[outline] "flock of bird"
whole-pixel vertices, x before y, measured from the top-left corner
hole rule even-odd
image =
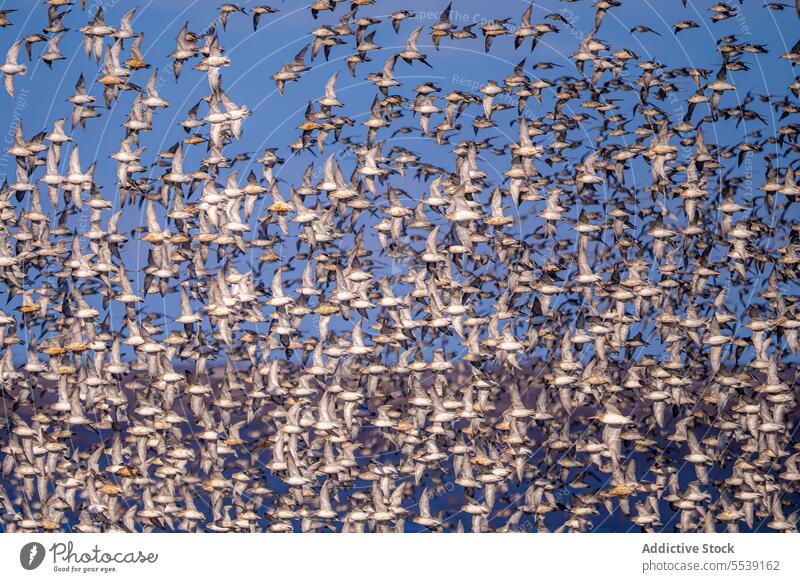
[[[149,49],[134,8],[113,22],[98,5],[47,0],[47,23],[39,30],[16,30],[25,11],[0,10],[0,26],[17,35],[2,65],[5,117],[32,62],[39,58],[58,75],[64,35],[79,35],[97,78],[72,78],[71,119],[60,118],[35,135],[25,114],[13,127],[14,176],[0,188],[0,529],[9,532],[54,531],[371,531],[797,531],[800,483],[796,373],[800,339],[798,125],[800,78],[782,88],[767,68],[768,92],[747,91],[750,68],[800,66],[800,44],[776,48],[723,28],[737,21],[740,4],[659,1],[663,30],[636,23],[615,47],[601,38],[621,2],[594,1],[592,29],[579,31],[564,11],[522,2],[501,3],[516,14],[464,25],[447,4],[428,22],[398,1],[317,0],[302,9],[312,27],[301,50],[275,73],[260,70],[258,82],[307,107],[290,143],[268,143],[259,151],[241,151],[243,134],[266,134],[270,115],[236,102],[224,82],[235,58],[222,44],[243,20],[252,18],[253,35],[270,51],[269,21],[290,8],[223,3],[198,32],[183,24],[165,65]],[[158,65],[181,86],[188,76],[207,77],[207,94],[179,117],[183,138],[159,153],[141,144],[169,107]],[[494,78],[447,88],[444,82],[409,83],[405,76],[457,70],[436,60],[454,46],[469,47],[467,60],[502,51],[518,58],[493,60]],[[713,32],[716,51],[692,58],[711,67],[667,65],[633,51],[658,35],[678,43]],[[112,163],[86,158],[101,116],[126,111]],[[780,17],[783,34],[800,33],[794,6],[748,0],[744,4]],[[323,88],[302,80],[314,65],[342,63]],[[340,82],[349,73],[356,79],[346,95],[368,96],[369,110],[349,110]],[[572,46],[557,63],[540,57],[554,37]],[[115,164],[116,173],[102,179],[95,164]]]

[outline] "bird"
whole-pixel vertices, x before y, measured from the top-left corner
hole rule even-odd
[[[22,41],[17,41],[7,51],[4,64],[0,65],[0,70],[3,74],[3,83],[7,93],[14,99],[14,76],[18,74],[24,76],[27,71],[27,66],[23,64],[18,64],[18,55]]]
[[[253,16],[252,20],[254,32],[257,31],[261,17],[264,15],[276,13],[280,11],[276,8],[266,5],[257,5],[252,8],[252,12]]]

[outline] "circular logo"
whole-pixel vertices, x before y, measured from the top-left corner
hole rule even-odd
[[[45,555],[45,548],[41,543],[35,542],[30,542],[23,546],[20,552],[20,562],[23,568],[27,570],[33,570],[40,566],[44,559]]]

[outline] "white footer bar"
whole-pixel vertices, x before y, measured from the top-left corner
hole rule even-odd
[[[592,582],[599,580],[742,580],[757,579],[765,581],[798,580],[800,569],[800,538],[797,534],[421,534],[330,534],[281,535],[271,534],[54,534],[50,535],[0,534],[0,570],[5,580],[76,580],[95,579],[140,582],[178,576],[185,580],[237,582],[256,575],[259,580],[318,580],[326,582],[366,580],[413,582],[420,580],[489,581],[512,575],[532,580],[550,575]]]

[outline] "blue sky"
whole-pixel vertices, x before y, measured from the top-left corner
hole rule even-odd
[[[279,14],[264,16],[255,34],[249,17],[233,14],[220,40],[233,64],[222,71],[223,87],[235,103],[248,105],[253,114],[245,123],[242,139],[225,150],[229,156],[249,152],[254,160],[267,147],[277,147],[287,162],[278,172],[284,197],[312,160],[319,167],[333,147],[329,145],[324,156],[309,154],[294,158],[286,145],[295,140],[307,104],[323,95],[323,85],[334,71],[340,71],[337,93],[358,126],[343,133],[364,140],[359,124],[368,113],[376,91],[363,77],[380,69],[387,57],[403,49],[407,35],[419,25],[426,27],[419,45],[433,67],[400,63],[394,68],[404,96],[413,96],[413,86],[433,80],[445,93],[455,90],[475,92],[488,78],[500,81],[525,57],[527,75],[553,80],[577,73],[570,56],[593,26],[594,10],[591,1],[535,3],[533,22],[541,22],[546,14],[556,12],[571,25],[551,20],[562,32],[545,36],[531,55],[528,41],[515,51],[511,36],[496,39],[489,55],[484,52],[479,26],[492,18],[511,17],[515,23],[528,4],[513,0],[455,2],[451,21],[460,26],[475,24],[479,38],[471,41],[442,40],[441,51],[431,47],[429,31],[446,2],[407,0],[364,7],[359,14],[383,17],[400,8],[419,12],[417,16],[403,22],[398,36],[387,21],[379,26],[374,40],[384,48],[372,54],[373,62],[359,66],[357,79],[350,76],[342,60],[352,50],[336,46],[328,62],[320,55],[297,83],[289,83],[282,98],[270,76],[310,41],[309,29],[324,22],[334,24],[348,7],[342,2],[335,15],[325,12],[314,22],[303,3],[275,0]],[[784,97],[795,76],[789,61],[777,57],[792,45],[800,30],[793,8],[782,13],[765,10],[759,1],[745,1],[740,16],[711,26],[709,2],[690,2],[686,9],[680,0],[653,2],[628,0],[608,13],[597,36],[614,49],[627,47],[643,58],[656,60],[668,67],[703,67],[715,74],[721,63],[715,40],[724,35],[736,35],[739,42],[765,43],[770,54],[743,56],[751,71],[730,73],[736,89],[723,96],[722,108],[742,102],[748,93]],[[205,74],[185,65],[179,84],[173,80],[168,54],[174,49],[176,32],[186,20],[195,33],[204,30],[216,14],[218,0],[153,0],[134,3],[120,0],[103,2],[107,22],[115,24],[132,7],[139,6],[133,29],[145,32],[144,57],[154,68],[136,73],[130,81],[144,86],[153,69],[159,68],[159,92],[172,106],[155,114],[154,131],[142,134],[140,145],[146,147],[145,163],[186,136],[177,123],[209,91]],[[60,44],[66,58],[50,70],[40,61],[31,64],[27,76],[15,78],[17,99],[0,94],[3,138],[7,148],[18,118],[23,118],[26,138],[51,126],[56,119],[69,116],[71,105],[66,102],[80,73],[86,77],[90,92],[102,103],[102,88],[95,83],[99,67],[84,54],[77,28],[85,23],[77,9],[64,20],[71,31]],[[72,134],[80,146],[82,165],[97,161],[96,180],[117,210],[119,202],[115,185],[116,162],[108,157],[126,134],[121,126],[134,95],[125,92],[110,111],[98,107],[101,116]],[[792,119],[780,121],[772,108],[759,103],[753,105],[768,123],[750,122],[737,127],[734,120],[705,123],[706,142],[732,145],[744,140],[747,133],[758,130],[767,137]],[[46,24],[46,5],[18,0],[0,3],[0,8],[20,10],[10,16],[15,26],[0,30],[0,47],[5,47]],[[450,146],[438,146],[416,135],[388,139],[394,128],[381,134],[388,147],[399,143],[422,154],[427,162],[451,169],[455,157]],[[750,171],[752,184],[736,193],[741,204],[755,196],[764,176],[763,154],[740,166],[728,160],[731,175],[741,176]],[[569,153],[570,167],[590,152],[601,119],[595,117],[569,133],[568,138],[583,144]],[[676,122],[681,118],[694,87],[688,78],[676,78],[681,91],[661,103],[651,99]],[[517,127],[509,125],[517,113],[513,110],[497,113],[498,127],[480,132],[479,139],[495,134],[499,143],[517,140]],[[140,270],[147,262],[146,246],[130,243],[124,253],[127,270],[139,287],[144,279]],[[498,181],[510,158],[483,153],[479,163],[491,180]],[[528,202],[514,234],[524,237],[541,224]],[[174,293],[165,299],[149,296],[144,309],[176,312],[179,297]],[[537,119],[552,110],[552,90],[545,92],[544,106],[530,98],[526,115]],[[640,187],[649,184],[650,168],[641,160],[633,164],[632,182]],[[409,179],[392,182],[403,186],[415,200],[427,193],[428,184]],[[206,152],[203,145],[186,148],[185,167],[193,169]],[[144,207],[125,211],[123,228],[144,224]],[[450,141],[473,138],[469,118],[481,109],[473,106],[461,120],[464,130]],[[637,91],[619,96],[621,111],[630,116],[639,96]],[[676,20],[694,19],[701,27],[674,35],[672,29]],[[763,277],[752,281],[738,307],[743,307],[763,285]],[[0,155],[0,174],[13,177],[13,157],[8,154]],[[630,35],[629,29],[644,24],[661,34]],[[569,101],[565,113],[591,113],[576,100]],[[246,160],[235,165],[242,181],[254,166]],[[597,189],[597,206],[615,195],[602,186]],[[633,84],[642,70],[631,65],[624,79]],[[662,346],[655,335],[647,349],[657,356]],[[530,68],[541,61],[561,65],[548,70]],[[417,127],[417,121],[409,116],[395,123]],[[571,206],[567,215],[576,220],[581,207]],[[250,225],[254,230],[262,209],[258,206]],[[643,121],[639,110],[628,130]],[[345,176],[352,170],[352,161],[343,161]],[[556,171],[537,161],[541,173]],[[265,268],[263,276],[268,283],[272,267]],[[88,209],[72,222],[88,219]],[[700,107],[693,122],[708,112]],[[36,45],[33,54],[40,55],[43,45]],[[560,235],[575,236],[566,227]],[[4,311],[19,304],[17,297]],[[378,248],[373,237],[366,245]],[[784,169],[788,160],[776,161]],[[53,211],[45,198],[45,211]],[[240,2],[249,8],[256,2]],[[345,250],[351,235],[341,245]]]
[[[263,17],[255,33],[249,16],[231,15],[226,32],[220,29],[221,41],[233,63],[222,71],[223,87],[236,104],[247,104],[254,114],[245,122],[242,140],[225,149],[229,157],[249,151],[255,160],[266,147],[278,147],[287,164],[277,171],[284,197],[312,160],[319,168],[333,147],[329,145],[324,155],[293,156],[286,146],[297,138],[307,104],[323,95],[324,82],[338,69],[337,95],[347,105],[343,112],[356,120],[356,128],[346,128],[344,134],[363,140],[360,123],[367,116],[376,91],[365,75],[380,69],[386,58],[404,48],[407,35],[420,24],[425,28],[419,44],[433,68],[399,62],[395,68],[403,96],[413,95],[413,87],[428,80],[442,87],[442,94],[455,90],[474,92],[488,79],[500,81],[525,57],[527,75],[552,80],[577,73],[570,56],[593,26],[594,8],[591,2],[535,2],[532,21],[554,23],[562,32],[544,36],[532,54],[527,41],[515,51],[512,36],[497,38],[489,54],[485,54],[479,26],[492,18],[511,17],[513,26],[528,3],[508,0],[490,3],[471,0],[455,2],[450,21],[459,26],[475,24],[476,41],[442,40],[440,51],[431,46],[430,29],[446,2],[382,2],[360,9],[359,14],[383,17],[402,7],[418,14],[402,23],[399,36],[387,21],[376,28],[375,41],[384,48],[371,54],[373,61],[359,66],[357,78],[350,76],[343,59],[353,51],[347,46],[334,47],[329,61],[320,54],[315,60],[305,59],[311,68],[299,82],[287,84],[285,97],[280,96],[270,76],[311,40],[310,29],[323,23],[335,24],[347,7],[342,3],[334,15],[324,11],[315,22],[302,2],[272,2],[281,12]],[[614,49],[628,47],[641,57],[662,62],[666,67],[691,66],[717,71],[722,61],[714,40],[724,35],[736,35],[739,42],[765,43],[770,49],[769,55],[747,54],[744,59],[751,71],[730,74],[737,89],[724,95],[722,107],[738,104],[747,93],[783,96],[794,77],[790,61],[777,58],[797,38],[798,22],[792,11],[772,12],[756,2],[745,2],[738,17],[710,25],[710,2],[690,2],[687,8],[676,0],[664,2],[625,2],[607,14],[597,37]],[[123,13],[138,6],[133,28],[144,33],[144,58],[153,68],[135,73],[130,80],[144,87],[152,70],[159,69],[158,91],[172,106],[155,114],[154,131],[142,134],[141,146],[147,147],[143,160],[147,163],[186,135],[177,124],[208,91],[205,73],[193,70],[188,62],[178,84],[172,77],[170,53],[174,49],[177,30],[188,20],[191,31],[202,32],[216,15],[216,0],[127,2],[120,0],[103,2],[107,22],[116,25]],[[26,77],[16,77],[17,99],[1,96],[6,142],[10,141],[17,118],[23,117],[26,136],[50,127],[59,117],[69,117],[71,105],[66,102],[80,73],[86,77],[89,90],[102,104],[102,87],[96,83],[99,67],[84,54],[77,28],[85,23],[77,8],[64,21],[71,30],[60,44],[66,58],[49,70],[40,59],[32,63]],[[96,181],[103,186],[103,195],[119,206],[115,184],[116,162],[109,158],[125,134],[122,122],[134,96],[128,91],[108,110],[98,107],[101,116],[74,130],[73,138],[80,144],[83,165],[97,161]],[[771,108],[757,104],[768,125],[751,122],[736,128],[735,120],[711,122],[704,125],[707,142],[730,145],[742,140],[745,133],[756,130],[770,136],[781,123]],[[15,26],[0,30],[0,46],[9,46],[19,37],[39,29],[46,21],[46,5],[4,1],[1,7],[20,9],[11,16]],[[440,147],[416,134],[388,140],[386,148],[398,144],[421,153],[425,161],[450,168],[455,157],[450,147]],[[673,80],[684,90],[657,104],[675,121],[682,116],[694,86],[687,77]],[[569,139],[585,143],[568,154],[575,162],[585,156],[601,121],[598,117],[569,132]],[[517,110],[497,113],[498,127],[480,131],[479,139],[497,133],[499,143],[517,140],[517,126],[508,127]],[[140,270],[148,260],[143,246],[130,244],[124,254],[129,274],[142,282]],[[751,171],[753,185],[738,196],[753,196],[764,175],[761,155],[739,168],[732,165],[734,176]],[[482,153],[480,162],[491,180],[499,180],[508,163],[508,157]],[[552,88],[541,106],[530,98],[525,116],[540,117],[552,109]],[[185,147],[186,166],[192,169],[205,154],[205,145]],[[464,130],[450,141],[473,137],[470,120],[481,108],[468,109],[461,121]],[[175,310],[178,297],[150,298],[147,306],[160,310]],[[127,209],[122,227],[144,224],[144,209]],[[416,199],[427,191],[427,183],[396,179]],[[649,167],[641,161],[634,164],[633,182],[649,184]],[[620,109],[629,116],[639,95],[635,91],[621,96]],[[701,28],[673,34],[674,22],[686,19],[697,21]],[[538,219],[524,218],[516,224],[521,237],[536,228]],[[7,154],[0,158],[0,173],[13,174],[13,159]],[[252,160],[236,163],[241,182],[254,167]],[[641,23],[661,34],[631,34],[628,30]],[[578,106],[583,99],[569,101],[564,112],[592,112]],[[632,64],[624,79],[633,84],[641,70]],[[560,65],[548,70],[530,68],[541,61]],[[552,11],[571,24],[543,18]],[[250,224],[255,230],[261,210],[258,206]],[[402,124],[417,127],[417,121],[406,115]],[[612,196],[599,187],[598,202]],[[576,219],[580,208],[572,206],[567,215]],[[41,54],[43,43],[33,47],[34,55]],[[640,112],[628,129],[643,121]],[[701,109],[694,116],[695,123],[706,112]],[[266,267],[263,276],[268,280],[272,267]],[[88,208],[77,220],[88,220]],[[374,240],[366,241],[370,248],[378,248]],[[388,139],[393,128],[378,138]],[[248,9],[256,2],[241,2]],[[352,170],[343,162],[346,176]],[[539,162],[542,173],[549,169]]]

